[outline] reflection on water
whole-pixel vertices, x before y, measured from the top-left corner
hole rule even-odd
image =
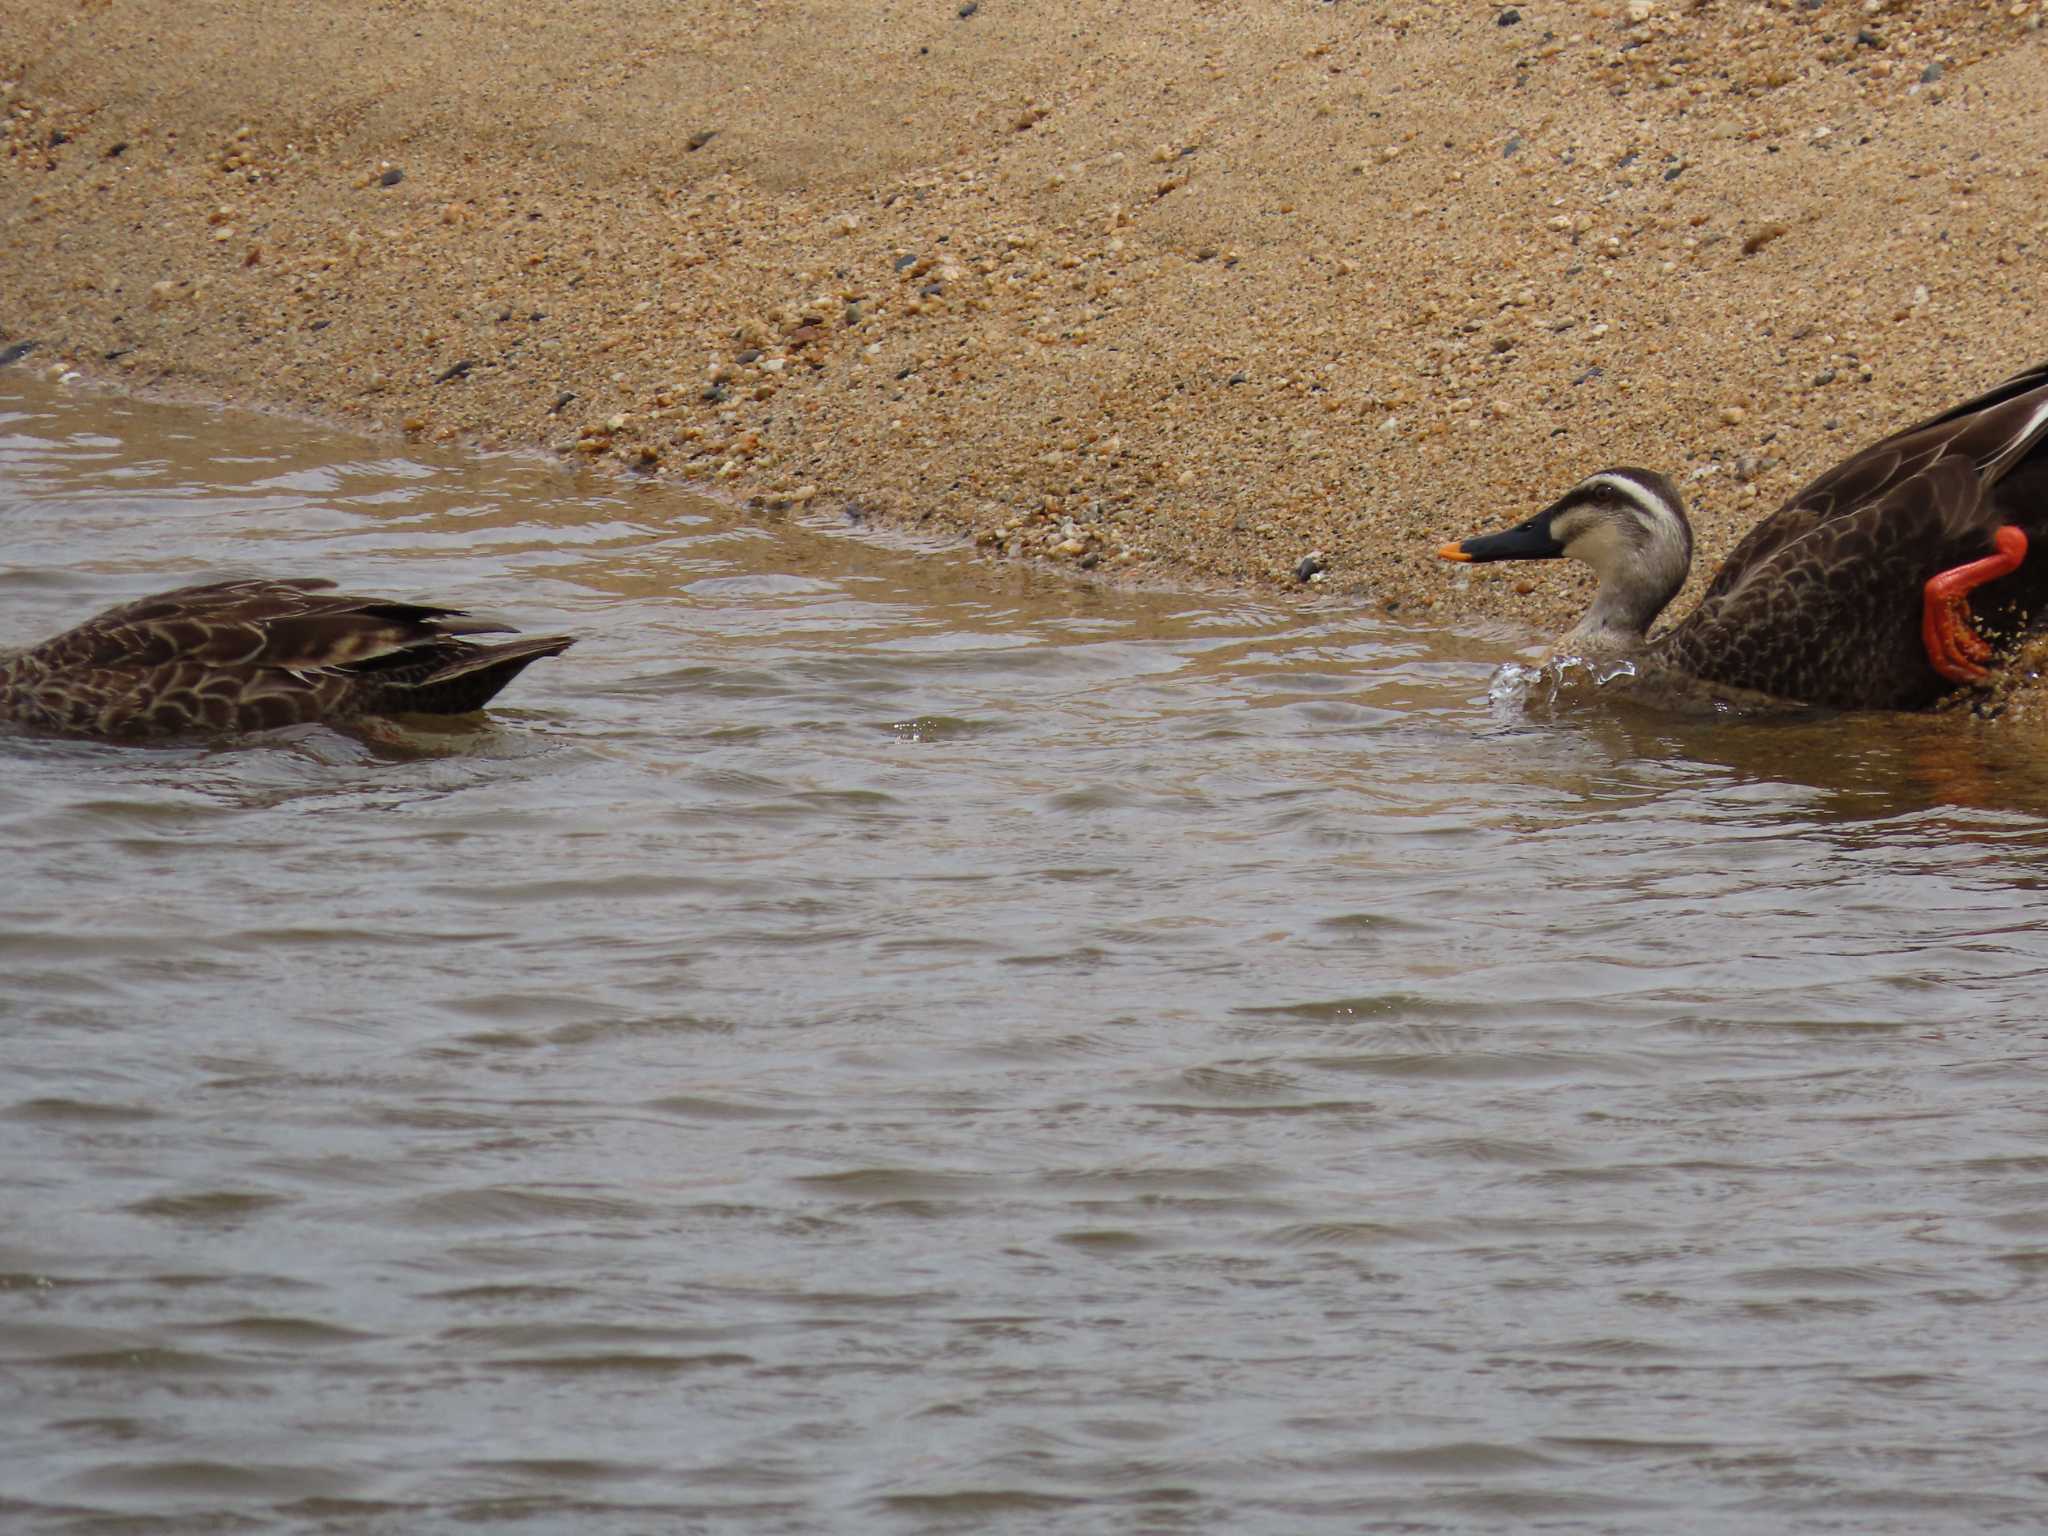
[[[1074,1531],[1975,1529],[2033,1524],[2042,1500],[2034,1277],[2048,1270],[2043,769],[2027,734],[1962,718],[1703,720],[1617,707],[1528,719],[1488,703],[1497,644],[1216,597],[1129,596],[749,517],[516,460],[407,459],[263,420],[58,396],[0,374],[0,641],[35,638],[121,597],[211,572],[259,569],[459,602],[585,641],[522,681],[488,722],[384,741],[309,729],[242,745],[139,748],[1,738],[0,1382],[10,1431],[0,1511],[19,1530]]]

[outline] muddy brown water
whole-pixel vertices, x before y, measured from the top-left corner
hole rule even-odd
[[[1128,595],[570,475],[530,460],[422,456],[257,418],[62,391],[17,369],[0,375],[0,641],[33,639],[114,600],[199,574],[258,569],[459,601],[585,638],[517,683],[487,723],[371,740],[314,729],[234,744],[132,748],[0,736],[0,1524],[10,1531],[1082,1532],[2036,1530],[2048,1514],[2048,929],[2048,781],[2038,737],[1965,718],[1714,721],[1592,707],[1534,721],[1489,698],[1509,641],[1208,595]]]

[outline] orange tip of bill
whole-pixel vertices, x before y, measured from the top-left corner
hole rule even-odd
[[[1455,542],[1445,542],[1437,551],[1438,557],[1447,560],[1465,562],[1470,560],[1471,556],[1464,552],[1460,544]]]

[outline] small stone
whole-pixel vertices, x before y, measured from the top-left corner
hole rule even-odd
[[[377,185],[386,188],[393,187],[404,180],[404,172],[399,167],[393,166],[383,171],[377,179]]]
[[[1938,59],[1929,63],[1925,68],[1920,77],[1922,83],[1932,84],[1940,80],[1944,72],[1944,66]]]
[[[1739,425],[1746,419],[1747,412],[1743,407],[1736,405],[1731,405],[1723,408],[1720,412],[1720,419],[1724,424],[1732,426]]]
[[[706,129],[692,133],[686,141],[686,151],[694,152],[702,148],[718,135],[719,129]]]
[[[1743,256],[1754,255],[1766,246],[1789,232],[1789,225],[1775,221],[1764,225],[1744,239],[1741,249]]]
[[[1833,382],[1837,376],[1837,371],[1833,368],[1826,368],[1815,374],[1812,380],[1813,387],[1823,387]]]
[[[1518,9],[1511,7],[1501,10],[1496,19],[1496,25],[1503,28],[1513,26],[1521,21],[1521,14]]]
[[[979,7],[978,0],[967,0],[967,3],[961,5],[957,12],[958,19],[964,19],[972,18],[978,11]]]
[[[1319,550],[1313,550],[1300,559],[1294,567],[1294,576],[1298,582],[1305,583],[1328,569],[1323,553]]]

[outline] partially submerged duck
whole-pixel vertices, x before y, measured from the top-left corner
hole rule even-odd
[[[1813,481],[1743,537],[1690,615],[1649,640],[1646,631],[1687,579],[1693,539],[1677,490],[1663,475],[1634,467],[1602,470],[1512,530],[1442,545],[1439,556],[1457,561],[1571,558],[1591,566],[1600,580],[1592,607],[1557,648],[1581,656],[1629,656],[1716,684],[1840,708],[1924,708],[1955,688],[1987,681],[1994,648],[1978,633],[1971,603],[1994,628],[2014,636],[2048,613],[2048,546],[2027,557],[2048,528],[2048,364],[2015,376],[1974,399],[1869,446]]]
[[[477,645],[467,636],[515,631],[454,609],[342,594],[325,580],[247,579],[184,587],[118,606],[33,647],[0,656],[0,723],[68,734],[139,737],[251,731],[287,725],[409,713],[456,715],[480,709],[530,663],[568,648],[574,637],[556,635]]]

